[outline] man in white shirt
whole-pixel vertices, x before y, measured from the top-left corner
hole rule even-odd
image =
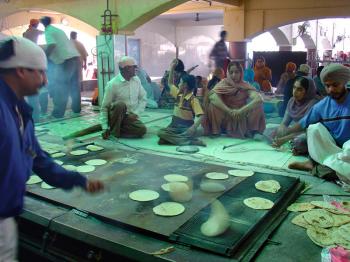
[[[62,118],[64,115],[69,95],[71,96],[72,102],[72,111],[75,113],[80,113],[81,109],[81,105],[80,82],[79,78],[80,72],[80,55],[71,41],[69,40],[64,31],[51,25],[51,17],[44,17],[39,20],[45,27],[45,35],[46,43],[45,52],[48,58],[48,69],[49,91],[53,99],[54,107],[52,114],[53,117],[58,118]]]
[[[87,59],[88,53],[86,49],[83,44],[79,41],[77,39],[77,32],[73,31],[71,31],[70,35],[70,39],[73,43],[75,47],[80,54],[80,61],[81,63],[80,68],[86,70],[87,68]],[[82,70],[80,70],[80,80],[82,80]]]
[[[103,131],[102,135],[104,139],[108,139],[110,135],[114,135],[116,137],[138,138],[143,136],[146,132],[146,126],[138,119],[138,115],[144,111],[147,103],[147,95],[141,84],[140,79],[134,74],[137,66],[136,61],[131,57],[123,56],[118,64],[120,73],[110,81],[107,84],[101,108],[100,119]]]

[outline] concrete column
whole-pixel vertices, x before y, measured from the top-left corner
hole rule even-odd
[[[229,52],[232,59],[237,60],[245,61],[247,52],[247,43],[243,41],[231,41],[233,42],[229,42]]]

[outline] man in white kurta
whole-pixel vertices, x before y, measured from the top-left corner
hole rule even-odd
[[[135,74],[136,66],[137,68],[136,61],[131,57],[125,56],[121,58],[119,65],[120,73],[107,84],[101,108],[100,116],[100,120],[103,131],[102,135],[105,140],[111,135],[118,137],[124,137],[133,138],[142,137],[146,132],[146,126],[137,118],[145,109],[147,101],[147,95],[139,79]]]

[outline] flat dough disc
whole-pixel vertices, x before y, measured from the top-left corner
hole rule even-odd
[[[229,176],[228,175],[224,173],[214,172],[209,172],[211,173],[207,173],[205,176],[210,179],[217,180],[221,180],[228,179]]]
[[[195,153],[199,151],[199,147],[197,146],[189,145],[185,145],[187,146],[180,146],[176,148],[176,151],[186,153]]]
[[[62,167],[69,171],[76,171],[77,169],[77,167],[73,165],[63,165]]]
[[[211,193],[215,193],[222,192],[226,190],[225,186],[219,183],[210,181],[203,181],[200,185],[200,189],[205,192]]]
[[[170,182],[168,183],[162,184],[161,187],[164,191],[169,192],[171,191],[170,188],[175,186],[176,187],[177,185],[181,186],[186,185],[186,189],[189,190],[189,189],[188,185],[183,182]]]
[[[57,152],[59,153],[55,153],[50,156],[53,158],[57,158],[65,156],[66,154],[62,152]]]
[[[92,159],[85,162],[86,165],[97,166],[103,165],[107,163],[107,161],[103,159]]]
[[[164,176],[164,179],[169,182],[186,182],[188,181],[188,177],[182,175],[174,174],[169,174]]]
[[[41,188],[46,189],[53,189],[56,188],[52,186],[46,183],[47,182],[42,182],[41,184]]]
[[[331,214],[328,212],[324,210],[320,209],[314,209],[304,213],[303,217],[309,224],[317,227],[326,228],[332,227],[334,224],[334,220]]]
[[[243,200],[245,201],[243,201],[245,205],[253,209],[263,210],[270,209],[272,208],[274,204],[271,200],[259,197],[253,197],[249,198]]]
[[[117,162],[127,164],[135,164],[139,161],[138,160],[131,158],[127,158],[127,157],[125,158],[120,158],[115,160],[115,162]]]
[[[310,223],[309,225],[305,219],[304,220],[303,213],[300,214],[294,217],[291,221],[292,223],[301,227],[306,228],[310,227]]]
[[[63,165],[64,162],[59,160],[54,160],[54,162],[55,162],[59,165]]]
[[[249,170],[229,170],[228,173],[230,175],[240,177],[246,177],[253,176],[254,174],[254,172]]]
[[[73,155],[78,156],[87,154],[90,152],[87,150],[73,150],[75,151],[71,151],[70,154]]]
[[[95,166],[89,165],[80,165],[82,166],[78,166],[76,169],[76,171],[82,173],[86,173],[91,172],[95,170]]]
[[[182,204],[174,202],[164,202],[153,208],[153,212],[157,215],[162,216],[176,216],[181,214],[185,211],[185,207]]]
[[[261,191],[272,193],[277,193],[279,191],[281,187],[278,181],[274,180],[264,180],[260,181],[259,180],[256,184],[255,182],[255,188]]]
[[[288,206],[287,210],[290,211],[295,212],[299,212],[308,211],[314,208],[315,206],[310,203],[306,202],[302,202],[304,203],[294,203],[289,206]]]
[[[333,237],[333,230],[329,229],[320,228],[316,227],[309,227],[306,232],[307,232],[308,237],[317,245],[321,246],[322,247],[326,247],[334,245],[335,241]]]
[[[100,151],[104,149],[104,148],[99,146],[93,145],[89,145],[85,147],[87,148],[85,149],[87,149],[94,152],[95,151]]]
[[[129,198],[133,200],[142,202],[155,200],[155,199],[159,198],[159,193],[155,191],[151,190],[142,189],[140,190],[134,191],[129,194]]]
[[[35,175],[32,175],[26,183],[28,185],[30,185],[42,182],[42,180],[39,176]]]

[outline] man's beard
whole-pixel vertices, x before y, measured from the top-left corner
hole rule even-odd
[[[344,97],[347,93],[347,91],[348,90],[344,89],[343,92],[339,93],[335,93],[335,94],[330,93],[329,95],[332,99],[339,100]]]

